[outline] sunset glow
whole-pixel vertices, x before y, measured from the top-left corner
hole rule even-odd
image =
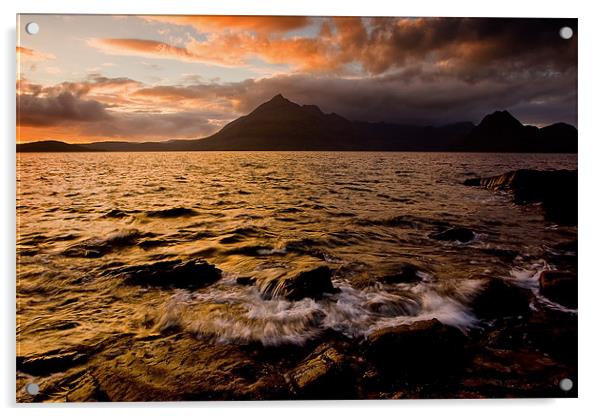
[[[146,141],[206,137],[279,92],[294,101],[316,104],[326,112],[335,112],[352,120],[440,125],[452,121],[478,121],[485,113],[498,109],[508,109],[526,123],[542,125],[556,120],[576,124],[576,35],[571,41],[560,38],[557,29],[570,23],[577,34],[576,20],[389,18],[354,18],[223,16],[21,16],[18,31],[18,142],[55,139],[73,143],[108,140]],[[33,19],[41,26],[40,34],[27,35],[24,26]]]

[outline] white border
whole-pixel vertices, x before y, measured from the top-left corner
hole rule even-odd
[[[4,272],[1,279],[2,340],[0,346],[2,361],[0,383],[1,405],[10,407],[9,412],[56,414],[75,413],[128,415],[142,411],[149,415],[165,415],[166,411],[190,414],[224,412],[228,414],[263,415],[270,414],[291,416],[319,412],[333,412],[339,409],[347,415],[364,415],[373,411],[379,414],[399,414],[403,412],[418,412],[422,414],[469,415],[489,416],[540,412],[548,415],[593,414],[602,407],[598,401],[600,382],[601,316],[602,274],[597,259],[600,255],[599,243],[602,232],[600,225],[600,175],[598,169],[602,155],[600,69],[600,25],[602,17],[594,2],[505,0],[496,2],[457,0],[395,2],[391,0],[371,0],[362,2],[311,0],[296,1],[244,0],[197,1],[189,0],[52,0],[5,0],[1,3],[3,28],[2,57],[2,109],[0,113],[5,134],[1,137],[0,167],[2,190],[1,262]],[[15,306],[15,152],[15,15],[19,13],[192,14],[244,14],[398,16],[579,17],[579,221],[580,225],[579,238],[580,311],[579,326],[579,400],[503,400],[348,402],[289,402],[146,404],[50,406],[20,406],[14,404]]]

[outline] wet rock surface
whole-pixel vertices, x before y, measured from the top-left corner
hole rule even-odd
[[[545,318],[530,317],[522,319],[511,317],[495,328],[486,327],[466,334],[435,319],[379,329],[369,334],[362,343],[342,338],[333,333],[324,333],[323,342],[299,346],[263,347],[254,343],[243,347],[233,344],[222,344],[180,333],[143,337],[121,336],[105,346],[100,353],[62,367],[59,372],[31,374],[28,366],[19,366],[17,380],[19,401],[150,401],[230,400],[434,398],[455,397],[559,397],[557,383],[566,376],[576,380],[575,363],[571,364],[571,357],[576,357],[576,331],[572,331],[566,315],[559,315],[558,327],[550,328]],[[28,396],[24,389],[28,382],[39,382],[41,390],[38,396]],[[576,394],[576,389],[565,395],[573,398]]]
[[[153,263],[136,266],[125,267],[111,272],[123,278],[123,283],[129,285],[149,286],[153,287],[176,288],[199,288],[204,287],[217,281],[221,278],[222,273],[219,269],[203,260],[196,260],[187,261],[175,260],[160,261]]]
[[[577,171],[562,170],[552,171],[544,171],[521,169],[496,176],[483,178],[473,178],[465,180],[464,184],[468,186],[478,186],[489,189],[498,190],[506,190],[513,193],[514,202],[521,205],[541,202],[546,219],[563,224],[572,225],[577,225],[577,195],[578,187]]]
[[[377,280],[386,283],[414,283],[419,282],[422,280],[419,274],[419,269],[415,266],[410,264],[406,264],[399,267],[398,268],[399,271],[386,275]]]
[[[440,232],[432,233],[428,236],[434,240],[447,241],[456,241],[462,243],[467,243],[475,239],[475,233],[471,230],[467,228],[461,227],[453,227]]]
[[[560,271],[543,271],[540,276],[539,281],[541,293],[548,298],[553,301],[572,308],[577,308],[578,286],[578,281],[576,273]]]
[[[529,307],[530,297],[528,291],[520,288],[502,279],[496,278],[487,278],[472,303],[473,310],[477,316],[486,319],[503,318],[507,316],[524,316],[530,312],[530,305]]]
[[[436,319],[425,321],[420,321],[409,324],[385,328],[375,331],[368,336],[365,348],[367,355],[376,365],[383,374],[397,376],[407,373],[420,377],[437,374],[442,374],[460,364],[463,360],[463,348],[467,338],[456,328],[445,325]]]
[[[344,355],[328,344],[322,344],[315,351],[290,371],[287,375],[293,386],[294,391],[302,398],[325,398],[344,397],[349,387],[349,382],[347,364]]]
[[[268,298],[283,297],[289,300],[299,300],[303,298],[321,299],[326,294],[336,293],[337,289],[333,285],[331,280],[332,270],[327,266],[320,266],[295,273],[289,274],[260,283],[262,295]]]

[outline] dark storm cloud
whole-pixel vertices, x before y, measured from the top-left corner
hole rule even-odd
[[[451,63],[457,71],[457,75],[463,78],[479,71],[484,67],[497,67],[500,63],[505,71],[509,68],[521,69],[544,66],[558,70],[576,66],[576,37],[568,42],[559,36],[559,29],[564,26],[570,26],[577,30],[577,19],[550,19],[448,18],[420,18],[415,19],[387,20],[373,19],[371,23],[372,29],[368,37],[355,36],[349,44],[349,55],[363,57],[363,62],[371,72],[379,73],[412,60],[428,65],[431,58],[433,63]]]
[[[65,127],[79,135],[112,138],[155,139],[186,137],[202,137],[216,130],[215,122],[223,118],[224,114],[210,111],[183,111],[167,113],[154,110],[125,112],[112,110],[117,104],[101,102],[88,96],[94,92],[104,95],[107,88],[110,90],[134,86],[142,88],[142,84],[126,78],[108,78],[95,76],[88,81],[76,83],[62,83],[54,86],[44,87],[21,80],[18,84],[18,90],[22,93],[17,95],[17,116],[19,125],[29,127]],[[119,103],[124,102],[124,97],[119,97],[114,100]]]
[[[198,41],[184,52],[206,60],[213,56],[202,51],[212,50],[223,60],[224,47],[230,60],[236,61],[250,51],[270,62],[289,62],[292,71],[279,75],[228,83],[200,83],[184,85],[148,85],[126,77],[110,78],[97,74],[79,82],[65,82],[50,86],[33,85],[21,80],[19,86],[19,120],[22,125],[39,127],[73,125],[84,135],[144,139],[159,139],[204,137],[216,131],[226,122],[249,112],[278,93],[300,104],[316,104],[327,112],[335,112],[352,120],[439,125],[459,121],[479,122],[487,113],[506,108],[524,123],[547,124],[559,121],[577,124],[577,21],[573,19],[390,18],[365,19],[351,17],[323,19],[320,36],[309,38],[285,38],[279,31],[275,34],[247,35],[243,32],[229,33],[222,36],[236,36],[237,42],[226,42],[218,32],[208,44]],[[167,54],[175,59],[182,56],[167,47],[145,49],[145,53]],[[573,27],[574,37],[567,41],[559,36],[559,29],[564,26]]]
[[[68,91],[64,91],[54,95],[41,97],[43,96],[24,94],[18,96],[17,105],[17,113],[19,125],[34,126],[48,126],[59,125],[65,123],[99,121],[110,118],[105,109],[105,106],[96,101],[83,99]]]
[[[375,78],[349,79],[296,76],[286,76],[261,80],[247,85],[248,89],[240,105],[240,111],[246,112],[269,97],[275,91],[280,92],[295,102],[318,104],[324,111],[337,113],[354,120],[439,124],[458,121],[480,121],[484,115],[498,109],[514,111],[516,116],[529,123],[546,123],[558,121],[576,123],[576,72],[569,71],[563,74],[548,74],[533,78],[526,76],[508,80],[488,79],[470,83],[452,76],[439,74],[396,74]]]

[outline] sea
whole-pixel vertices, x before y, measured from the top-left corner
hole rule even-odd
[[[218,344],[275,346],[302,345],[332,332],[359,342],[377,329],[434,318],[465,332],[485,324],[474,315],[469,303],[485,278],[498,277],[533,292],[532,307],[570,314],[577,313],[538,294],[538,275],[544,270],[560,268],[558,248],[577,239],[577,228],[547,222],[538,205],[515,205],[510,194],[462,185],[465,179],[502,174],[517,169],[577,169],[577,155],[535,154],[359,152],[175,152],[95,153],[18,153],[17,158],[17,357],[56,357],[58,351],[77,351],[85,346],[86,356],[97,354],[125,334],[134,338],[176,331]],[[222,270],[222,278],[207,286],[195,289],[125,285],[118,272],[125,267],[152,265],[165,261],[202,259]],[[333,271],[332,283],[339,290],[320,299],[306,298],[298,300],[265,296],[258,285],[240,284],[241,277],[260,281],[325,265]],[[456,226],[473,230],[474,238],[467,242],[432,239],[433,234]],[[409,266],[417,271],[418,281],[389,284],[380,279]],[[44,372],[44,378],[64,370],[60,364]]]

